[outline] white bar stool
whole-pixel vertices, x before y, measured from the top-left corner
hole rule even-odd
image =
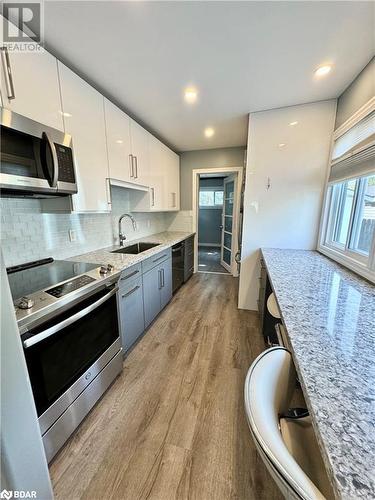
[[[281,317],[280,311],[278,307],[274,293],[271,293],[268,298],[267,301],[267,308],[269,313],[274,317],[278,319],[282,318]]]
[[[330,485],[315,437],[309,416],[296,418],[279,417],[287,412],[295,386],[296,374],[291,355],[284,347],[275,347],[267,350],[257,357],[249,369],[246,379],[244,392],[247,421],[255,444],[261,457],[280,490],[286,499],[301,500],[321,500],[334,498],[333,492]]]

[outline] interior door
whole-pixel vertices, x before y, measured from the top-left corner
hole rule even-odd
[[[223,228],[222,230],[221,253],[221,265],[231,273],[232,273],[232,265],[234,257],[233,255],[234,239],[233,235],[234,231],[235,199],[237,176],[232,174],[224,179],[224,188],[223,205],[222,224]]]

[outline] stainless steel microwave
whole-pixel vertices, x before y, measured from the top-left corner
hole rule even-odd
[[[74,158],[72,146],[72,139],[70,135],[34,121],[23,116],[2,108],[1,113],[1,153],[0,184],[1,196],[24,196],[41,198],[55,196],[64,196],[77,193],[77,186],[74,165]]]

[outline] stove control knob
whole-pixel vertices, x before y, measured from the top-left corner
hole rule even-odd
[[[110,272],[114,270],[114,265],[110,264],[108,264],[107,267],[108,272]]]
[[[21,309],[29,309],[33,307],[34,305],[34,301],[28,297],[26,296],[21,298],[18,304],[18,307]]]
[[[106,274],[108,273],[108,269],[106,265],[102,265],[104,266],[101,266],[99,271],[101,275],[102,274]]]

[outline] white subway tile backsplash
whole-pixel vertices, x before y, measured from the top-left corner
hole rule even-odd
[[[39,200],[10,198],[0,199],[1,224],[0,231],[2,249],[6,266],[10,266],[51,256],[62,259],[118,243],[118,219],[120,214],[130,212],[129,194],[126,190],[114,187],[112,191],[112,214],[46,214],[42,212]],[[129,241],[152,234],[167,230],[171,220],[170,214],[160,213],[134,213],[133,215],[137,222],[137,231],[133,231],[130,220],[124,220],[122,228]],[[71,228],[76,232],[76,241],[71,242],[68,235]]]

